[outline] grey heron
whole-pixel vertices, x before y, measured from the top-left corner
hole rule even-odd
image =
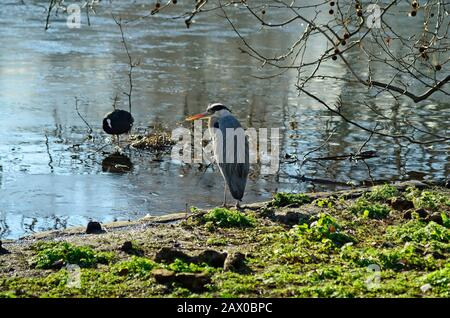
[[[232,114],[229,108],[220,103],[209,104],[205,112],[185,118],[190,121],[198,119],[209,118],[208,125],[213,144],[214,158],[224,179],[224,199],[223,206],[226,206],[227,186],[232,196],[236,201],[236,208],[240,208],[240,202],[243,198],[249,172],[249,145],[243,129],[240,123]]]

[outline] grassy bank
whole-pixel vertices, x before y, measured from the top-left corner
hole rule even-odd
[[[407,185],[395,186],[385,185],[372,188],[343,192],[311,194],[276,194],[271,202],[250,205],[239,211],[218,208],[208,211],[193,209],[189,216],[162,220],[150,219],[109,228],[104,234],[84,234],[74,230],[43,235],[12,242],[3,242],[0,258],[0,297],[163,297],[167,296],[248,297],[450,297],[450,197],[448,189]]]

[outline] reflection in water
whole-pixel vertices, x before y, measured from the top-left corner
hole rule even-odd
[[[127,61],[117,27],[111,18],[109,5],[101,6],[88,28],[85,24],[79,29],[67,29],[64,19],[55,19],[47,32],[42,31],[46,13],[40,7],[27,0],[26,5],[11,5],[0,11],[0,102],[3,114],[0,118],[0,180],[0,237],[16,238],[29,232],[85,224],[92,218],[102,222],[185,210],[185,204],[207,207],[215,206],[222,201],[223,187],[221,176],[211,169],[199,171],[196,165],[180,165],[167,157],[157,158],[143,151],[131,151],[117,162],[104,157],[114,149],[110,139],[102,131],[102,117],[110,111],[114,96],[127,90]],[[183,125],[186,115],[203,111],[209,102],[222,102],[231,108],[244,127],[279,127],[282,156],[302,158],[305,153],[320,146],[335,131],[328,144],[314,154],[321,158],[357,152],[368,137],[340,118],[331,116],[321,105],[304,96],[298,96],[295,86],[297,75],[296,70],[260,81],[252,75],[273,75],[248,56],[240,53],[235,35],[226,22],[213,15],[204,14],[188,31],[183,22],[159,15],[127,25],[125,31],[132,56],[142,62],[134,69],[132,110],[135,120],[134,131],[161,124],[170,129]],[[442,179],[449,176],[448,145],[410,145],[374,136],[367,150],[377,151],[378,157],[363,161],[334,161],[298,163],[282,162],[279,175],[261,175],[257,166],[253,167],[243,203],[270,199],[273,191],[305,191],[341,188],[350,181],[357,184],[369,180],[391,180],[408,178],[408,171],[423,173],[423,179]],[[370,102],[371,107],[399,119],[406,114],[410,122],[431,130],[450,126],[450,116],[442,116],[449,108],[448,100],[437,96],[412,108],[407,101],[396,104],[389,96],[373,98],[365,89],[316,80],[309,89],[331,104],[340,96],[347,102],[348,117],[368,126],[373,126],[373,114],[359,104],[363,101]],[[268,52],[285,47],[297,40],[305,26],[294,24],[283,32],[259,27],[243,13],[239,23],[243,35],[252,35],[252,44]],[[123,19],[144,15],[139,5],[123,2],[113,2],[123,12],[130,12]],[[346,76],[345,68],[336,63],[325,66],[329,76]],[[88,139],[87,127],[75,112],[74,96],[79,98],[79,111],[94,130],[92,139]],[[310,41],[310,55],[322,48],[326,43]],[[336,180],[341,183],[316,183],[310,180]],[[116,104],[118,108],[127,109],[126,98]],[[354,58],[354,68],[365,67],[358,58]],[[181,2],[177,6],[181,12],[187,11]],[[137,4],[148,5],[148,1],[137,0]],[[125,173],[105,173],[118,170]]]
[[[132,171],[133,165],[130,159],[130,158],[125,155],[118,153],[113,153],[105,158],[102,162],[102,171],[104,172],[119,173],[126,173]]]

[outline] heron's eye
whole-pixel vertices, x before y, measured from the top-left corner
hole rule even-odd
[[[215,122],[213,126],[215,127],[213,128],[219,128],[219,123],[217,122]]]

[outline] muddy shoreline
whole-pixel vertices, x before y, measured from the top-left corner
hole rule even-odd
[[[239,211],[217,208],[207,211],[194,208],[190,211],[162,216],[148,216],[135,221],[123,221],[100,225],[102,230],[95,234],[86,234],[85,226],[39,233],[16,240],[3,240],[0,255],[0,297],[173,297],[188,296],[219,297],[405,297],[448,297],[449,283],[447,275],[450,270],[448,217],[450,210],[449,189],[430,186],[420,182],[406,182],[397,184],[341,191],[299,194],[276,194],[271,201],[246,205]],[[366,285],[369,264],[379,265],[382,284],[376,288]],[[73,264],[77,270],[77,282],[75,287],[70,284]]]

